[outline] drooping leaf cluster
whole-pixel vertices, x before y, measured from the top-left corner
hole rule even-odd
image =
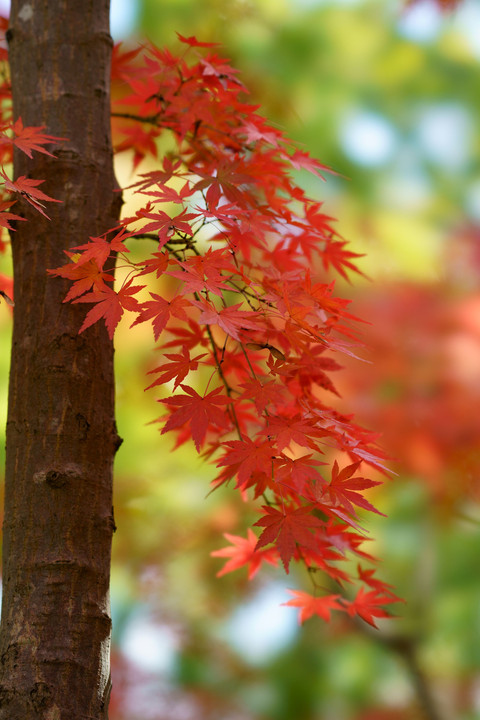
[[[288,604],[299,607],[302,621],[314,613],[328,620],[332,608],[373,621],[388,614],[382,606],[397,601],[390,588],[359,565],[354,574],[340,563],[353,557],[372,559],[361,547],[365,539],[356,508],[378,512],[362,493],[379,483],[360,474],[362,465],[385,469],[375,436],[332,408],[328,398],[337,393],[332,374],[340,369],[339,354],[351,354],[356,341],[356,318],[348,312],[349,301],[336,296],[332,271],[345,278],[358,271],[356,254],[350,251],[319,202],[310,199],[292,177],[297,170],[305,170],[321,177],[328,169],[286,140],[279,130],[270,126],[246,98],[247,93],[231,66],[211,45],[181,36],[182,50],[179,55],[147,45],[130,52],[115,51],[111,77],[121,91],[112,111],[117,152],[132,151],[134,169],[146,158],[154,168],[138,176],[132,186],[137,210],[117,227],[67,252],[69,263],[49,272],[73,281],[64,301],[91,304],[79,332],[103,319],[111,337],[126,310],[134,315],[131,325],[151,323],[153,340],[164,353],[150,386],[162,391],[161,433],[174,432],[177,445],[192,439],[198,452],[218,468],[212,487],[230,484],[262,507],[258,536],[249,529],[247,539],[229,534],[230,546],[214,554],[229,558],[221,574],[247,564],[250,578],[264,562],[282,563],[287,573],[292,561],[305,565],[313,582],[313,593],[298,593]],[[17,120],[13,141],[28,154],[53,140],[38,128],[24,129]],[[12,183],[5,174],[6,189],[18,192],[45,215],[36,181],[20,178]],[[150,239],[150,251],[139,260],[136,244]],[[123,272],[121,283],[113,284],[115,265],[119,257]],[[354,596],[345,587],[355,579],[365,583]],[[337,584],[338,592],[331,593],[331,581]],[[160,154],[159,145],[171,148]]]

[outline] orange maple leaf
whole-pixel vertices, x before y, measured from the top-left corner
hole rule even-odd
[[[267,562],[272,565],[277,565],[278,561],[278,557],[276,551],[272,548],[265,550],[260,550],[256,549],[257,543],[257,537],[249,527],[246,539],[241,537],[225,533],[224,536],[232,545],[209,553],[214,557],[226,557],[230,558],[221,570],[217,574],[217,578],[248,564],[248,579],[251,580],[256,574],[260,568],[263,561]]]
[[[328,595],[320,597],[316,597],[304,591],[289,590],[287,591],[295,597],[282,605],[300,608],[299,617],[300,625],[314,615],[318,615],[326,621],[330,621],[331,615],[331,610],[335,609],[340,610],[344,609],[342,605],[338,602],[339,595]]]

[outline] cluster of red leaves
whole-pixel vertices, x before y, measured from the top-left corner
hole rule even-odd
[[[247,497],[263,499],[262,514],[256,525],[263,530],[258,538],[250,529],[247,539],[229,535],[232,546],[216,554],[230,558],[222,573],[247,564],[251,577],[263,562],[282,562],[287,573],[292,560],[305,564],[313,581],[315,596],[322,588],[317,573],[323,573],[342,585],[353,578],[337,565],[351,554],[369,558],[359,547],[363,541],[356,508],[377,512],[362,493],[378,483],[359,475],[361,462],[382,468],[382,455],[375,444],[375,437],[332,408],[327,398],[337,392],[331,376],[340,366],[330,353],[348,353],[355,340],[354,317],[347,311],[348,301],[335,296],[332,269],[345,278],[355,267],[356,256],[336,234],[330,217],[292,179],[292,171],[304,169],[319,176],[328,169],[291,144],[245,100],[246,92],[230,65],[207,44],[180,37],[184,50],[180,57],[151,46],[123,54],[115,50],[113,76],[124,91],[114,110],[114,137],[120,137],[116,151],[133,150],[134,168],[146,156],[155,158],[156,168],[141,175],[132,187],[140,208],[109,233],[75,249],[66,265],[50,272],[73,281],[66,301],[94,304],[85,317],[81,332],[103,317],[111,337],[125,310],[135,314],[132,325],[149,322],[164,354],[151,387],[164,388],[162,433],[175,431],[178,445],[191,438],[199,451],[219,468],[214,487],[231,482]],[[362,617],[373,624],[373,618],[387,616],[381,606],[396,600],[389,587],[377,581],[366,594],[362,589],[353,600],[337,595],[321,599],[303,593],[289,603],[303,608],[302,619],[314,613],[326,618],[329,607]],[[152,250],[143,260],[129,258],[138,238],[150,238]],[[112,275],[117,255],[128,269],[123,284],[113,290]],[[330,476],[318,468],[327,465],[333,451],[347,465],[340,470],[336,461]],[[169,141],[170,151],[157,160],[157,139]]]

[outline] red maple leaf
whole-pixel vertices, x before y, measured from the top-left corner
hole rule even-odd
[[[232,272],[233,268],[230,260],[226,258],[224,249],[213,251],[210,247],[203,257],[195,255],[183,262],[178,260],[179,270],[168,271],[168,274],[181,280],[184,284],[184,293],[188,291],[196,293],[206,290],[213,293],[219,297],[223,297],[222,291],[232,289],[226,283],[227,278],[222,275],[221,270],[226,269]]]
[[[138,211],[137,216],[138,220],[143,218],[152,220],[141,228],[141,233],[147,233],[154,232],[158,233],[158,249],[164,246],[176,233],[180,233],[189,237],[193,236],[193,229],[188,221],[198,218],[198,214],[188,213],[184,209],[177,216],[172,216],[158,209],[153,211],[148,207]]]
[[[84,251],[76,259],[77,264],[81,264],[93,259],[97,262],[99,268],[102,268],[109,256],[115,253],[127,252],[127,248],[125,247],[124,243],[128,238],[132,237],[132,233],[127,232],[124,227],[115,228],[114,231],[118,231],[111,240],[108,240],[108,233],[95,237],[90,237],[89,242],[72,249]]]
[[[134,321],[130,327],[152,319],[152,322],[155,340],[158,340],[161,333],[167,324],[171,316],[184,320],[188,319],[185,309],[191,305],[189,301],[179,295],[169,301],[154,293],[149,294],[154,300],[143,302],[139,315]]]
[[[106,287],[106,283],[114,280],[113,276],[106,273],[100,269],[96,261],[93,259],[82,264],[72,263],[52,270],[48,269],[47,272],[51,275],[63,277],[74,281],[65,297],[63,303],[78,297],[92,288],[99,291]],[[76,257],[72,253],[66,252],[71,257]]]
[[[12,141],[14,145],[27,155],[29,158],[33,158],[32,151],[36,151],[54,157],[52,153],[48,152],[42,145],[68,140],[66,138],[56,137],[43,133],[44,126],[38,127],[24,127],[20,116],[13,126],[14,137]]]
[[[256,549],[257,543],[257,537],[249,527],[246,539],[241,537],[225,533],[224,536],[232,545],[209,553],[214,557],[226,557],[230,558],[221,570],[217,574],[217,578],[248,564],[248,579],[251,580],[256,574],[264,561],[272,565],[277,565],[278,559],[275,549],[259,550]]]
[[[250,329],[255,330],[259,330],[259,317],[250,311],[239,310],[241,303],[228,307],[217,310],[213,304],[203,302],[193,301],[192,303],[203,309],[198,319],[199,324],[213,325],[217,325],[228,335],[239,341],[240,341],[240,331]]]
[[[328,595],[320,597],[316,597],[304,591],[288,590],[288,592],[295,597],[289,601],[281,604],[283,605],[300,608],[299,617],[300,625],[314,615],[318,615],[326,621],[329,622],[331,618],[331,610],[344,610],[343,606],[338,601],[341,595]]]
[[[200,47],[204,48],[213,47],[217,47],[220,43],[208,42],[204,42],[198,41],[196,37],[192,36],[186,37],[177,32],[177,36],[179,40],[183,43],[187,44],[191,47]]]
[[[393,595],[387,595],[379,593],[378,590],[365,591],[364,588],[360,588],[354,600],[349,603],[347,609],[348,614],[352,617],[356,615],[360,617],[376,629],[377,627],[373,618],[387,618],[391,616],[382,606],[386,604],[395,603],[402,600]]]
[[[249,399],[253,400],[258,413],[261,414],[269,404],[281,402],[283,396],[285,392],[283,386],[272,380],[262,384],[256,377],[246,383],[239,384],[242,389],[241,399]]]
[[[92,309],[88,312],[79,331],[81,333],[96,322],[103,316],[110,338],[113,338],[114,332],[117,325],[123,315],[124,310],[135,311],[139,309],[140,305],[137,299],[132,296],[146,286],[131,285],[132,280],[131,278],[117,293],[110,287],[106,285],[87,294],[79,298],[73,300],[74,303],[96,303]]]
[[[6,190],[19,193],[21,195],[46,218],[50,219],[43,209],[46,207],[42,201],[51,202],[63,202],[50,197],[37,188],[38,185],[42,184],[45,180],[32,179],[25,176],[20,176],[14,181],[10,180],[2,169],[0,175],[3,177]]]
[[[198,366],[198,361],[202,358],[206,356],[206,352],[191,359],[187,346],[182,346],[182,353],[165,354],[165,357],[171,362],[165,363],[150,371],[149,374],[156,373],[161,375],[150,385],[145,389],[149,389],[155,386],[163,384],[175,378],[174,389],[183,381],[190,371],[196,370]]]
[[[343,507],[348,514],[356,516],[354,505],[381,515],[385,515],[379,511],[370,503],[369,503],[359,491],[360,491],[382,484],[378,481],[374,481],[361,477],[352,477],[359,468],[361,461],[352,464],[339,471],[339,467],[336,460],[332,468],[332,478],[329,484],[321,486],[318,498],[320,500],[326,496],[330,498],[334,505]]]
[[[10,221],[14,220],[15,221],[19,220],[23,221],[27,220],[13,213],[7,212],[5,211],[15,203],[15,201],[9,200],[0,203],[0,227],[3,227],[9,230],[16,230],[10,225]]]
[[[242,487],[246,486],[253,472],[269,472],[275,455],[274,447],[269,440],[263,441],[253,441],[249,437],[245,437],[242,441],[229,441],[222,444],[227,450],[223,457],[217,463],[217,467],[225,466],[231,469],[225,473],[227,477],[232,477],[236,475],[238,479],[237,486]]]
[[[281,510],[272,507],[264,506],[263,510],[267,513],[254,524],[265,528],[258,541],[256,548],[260,548],[270,543],[275,543],[286,571],[288,574],[290,560],[294,555],[297,544],[310,548],[316,548],[315,536],[311,533],[311,529],[323,527],[321,521],[311,514],[311,506],[304,506],[294,509],[288,506]]]
[[[171,407],[179,407],[169,417],[162,430],[162,434],[189,423],[192,438],[199,453],[210,424],[225,428],[229,423],[228,417],[221,407],[229,403],[229,398],[222,394],[224,388],[220,387],[203,396],[199,395],[192,387],[183,384],[179,386],[185,391],[186,395],[178,395],[161,400],[161,402]]]
[[[135,170],[143,159],[148,156],[157,157],[158,148],[151,133],[146,131],[138,124],[132,127],[123,127],[121,130],[122,134],[126,136],[122,141],[115,146],[115,152],[119,153],[126,150],[133,150],[133,169]]]

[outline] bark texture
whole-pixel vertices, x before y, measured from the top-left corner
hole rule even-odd
[[[15,301],[12,358],[9,393],[3,571],[3,599],[0,640],[0,720],[98,720],[106,718],[110,686],[109,657],[110,632],[109,583],[111,540],[114,527],[112,500],[112,464],[118,441],[114,418],[113,346],[100,322],[79,336],[78,331],[88,306],[63,303],[69,283],[47,276],[46,270],[65,263],[63,250],[83,243],[115,225],[122,199],[115,190],[110,133],[109,77],[112,42],[109,33],[109,0],[13,0],[8,34],[15,119],[21,115],[24,125],[44,126],[49,134],[69,139],[53,147],[56,159],[36,153],[33,160],[17,152],[13,174],[45,179],[42,189],[63,204],[48,204],[49,222],[20,198],[14,210],[28,219],[12,234]]]

